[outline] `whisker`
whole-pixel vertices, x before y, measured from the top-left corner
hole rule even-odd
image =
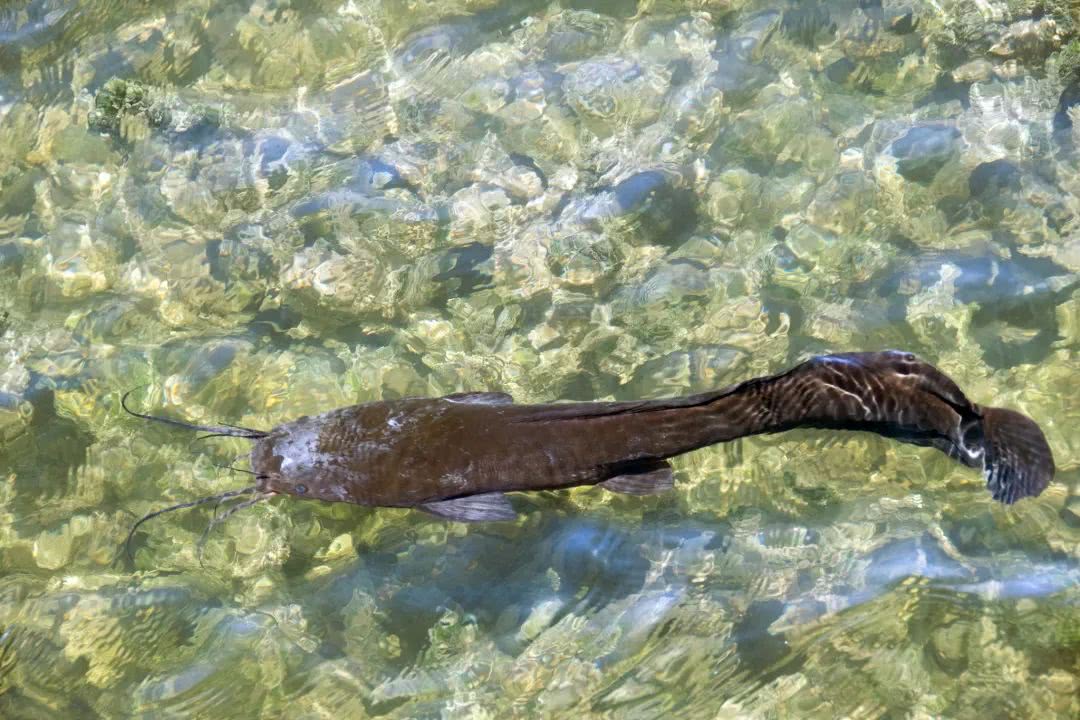
[[[202,550],[208,535],[209,529],[215,525],[219,520],[219,511],[221,506],[228,501],[234,500],[236,498],[220,498],[214,506],[211,520],[208,524],[206,529],[201,533],[197,546],[199,549],[199,562],[202,567]]]
[[[230,428],[247,432],[263,432],[261,431],[253,430],[245,427],[232,424],[228,423],[219,423],[220,427]]]
[[[252,499],[241,502],[233,506],[220,516],[216,515],[206,527],[201,535],[197,545],[197,555],[200,566],[205,567],[203,560],[204,547],[211,531],[219,525],[227,521],[227,519],[240,510],[247,508],[272,497],[277,493],[271,492],[266,492]]]
[[[193,430],[204,431],[212,434],[203,437],[225,436],[232,437],[239,437],[254,440],[265,438],[269,434],[263,431],[231,425],[201,425],[189,423],[164,417],[135,412],[127,406],[127,400],[134,389],[126,392],[121,399],[121,405],[125,412],[141,419]]]
[[[229,491],[213,496],[206,497],[174,505],[145,515],[135,522],[127,535],[124,546],[128,560],[133,562],[133,555],[131,551],[131,542],[138,528],[147,521],[163,514],[177,510],[193,507],[235,496],[257,492],[259,486],[252,486],[242,489]]]
[[[257,439],[231,433],[210,433],[212,434],[201,435],[196,437],[192,442],[194,442],[217,437],[241,437],[245,439]]]
[[[251,475],[259,479],[263,479],[267,476],[250,470],[235,467],[231,465],[212,463],[213,466],[218,468]]]
[[[235,500],[237,496],[231,496],[227,498],[221,498],[215,505],[213,511],[213,516],[211,520],[211,524],[212,523],[219,520],[218,512],[221,506],[227,501],[231,502],[231,501]]]

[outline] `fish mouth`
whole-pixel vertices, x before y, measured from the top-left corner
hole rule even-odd
[[[258,442],[252,450],[251,455],[251,465],[253,470],[260,475],[271,476],[280,474],[283,461],[283,457],[275,452],[275,442],[273,438],[268,438]]]

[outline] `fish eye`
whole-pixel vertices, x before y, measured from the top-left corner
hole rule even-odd
[[[298,484],[294,487],[294,491],[298,494],[307,494],[307,489],[306,485],[302,484]]]

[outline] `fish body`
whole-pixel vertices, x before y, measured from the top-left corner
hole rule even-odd
[[[505,393],[482,392],[365,403],[291,421],[258,436],[250,458],[260,492],[374,506],[412,507],[454,520],[504,520],[516,517],[503,493],[600,485],[611,491],[641,495],[663,492],[674,485],[669,458],[709,445],[751,435],[805,427],[872,432],[904,442],[934,447],[970,467],[982,467],[994,499],[1007,503],[1042,492],[1054,475],[1053,457],[1044,436],[1033,420],[1013,411],[978,406],[967,399],[957,385],[937,369],[906,352],[886,351],[818,356],[778,375],[752,379],[714,392],[662,400],[518,405]]]

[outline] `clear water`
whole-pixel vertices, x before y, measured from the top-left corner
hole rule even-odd
[[[1080,393],[1080,128],[1076,5],[1025,0],[844,2],[709,0],[518,2],[512,0],[264,2],[12,1],[0,8],[0,710],[2,718],[1077,717],[1080,713]],[[992,503],[979,475],[931,451],[869,437],[798,433],[710,448],[679,459],[676,492],[638,499],[587,489],[515,497],[520,522],[464,527],[412,513],[277,499],[238,513],[208,535],[201,565],[195,547],[217,507],[162,516],[137,533],[133,568],[110,564],[134,518],[156,508],[242,486],[245,444],[140,423],[120,413],[119,396],[133,387],[138,405],[187,420],[262,427],[352,402],[474,389],[510,391],[519,401],[653,397],[701,391],[786,367],[818,351],[910,348],[951,374],[975,401],[1018,408],[1040,421],[1057,455],[1058,479],[1041,497],[1007,508]]]

